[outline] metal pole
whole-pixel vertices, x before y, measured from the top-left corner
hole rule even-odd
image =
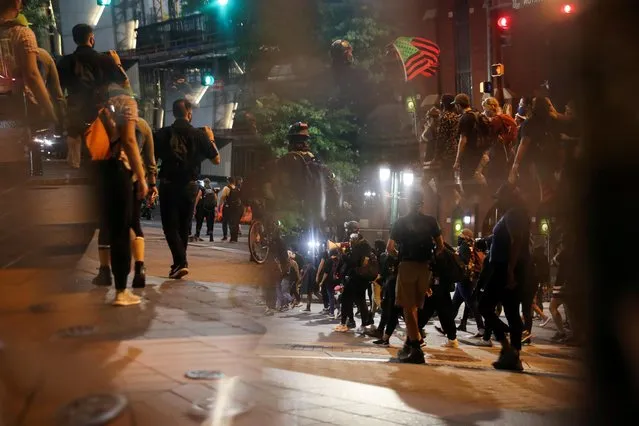
[[[486,50],[487,60],[487,81],[491,81],[491,76],[492,54],[492,37],[493,33],[492,31],[493,27],[492,22],[492,0],[486,0],[485,5],[486,10],[487,30],[486,42],[487,44]]]

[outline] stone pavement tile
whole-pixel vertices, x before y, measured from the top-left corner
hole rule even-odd
[[[316,421],[332,423],[338,425],[356,425],[379,426],[384,426],[389,424],[389,422],[384,420],[380,420],[370,417],[351,414],[344,411],[333,410],[327,407],[322,407],[313,409],[301,410],[295,413],[300,417],[303,417],[315,420]]]
[[[413,426],[435,426],[449,424],[444,420],[438,417],[424,413],[408,412],[389,409],[385,409],[385,411],[375,416],[378,420],[385,420],[391,423]]]

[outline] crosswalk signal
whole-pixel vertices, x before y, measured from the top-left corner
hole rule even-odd
[[[500,77],[504,75],[505,69],[505,68],[503,64],[494,64],[492,65],[491,66],[491,76],[494,77]]]
[[[112,4],[112,0],[97,0],[97,5],[100,6],[110,6]]]
[[[480,82],[480,93],[488,94],[492,94],[493,92],[493,86],[492,82]]]

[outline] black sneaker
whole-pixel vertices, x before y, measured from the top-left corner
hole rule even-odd
[[[405,343],[403,347],[398,351],[397,356],[400,362],[409,355],[411,347],[410,346],[408,343]]]
[[[107,287],[112,285],[112,278],[111,271],[110,267],[106,266],[106,267],[101,266],[99,269],[98,275],[92,280],[92,284],[99,286],[103,286]]]
[[[180,279],[189,274],[189,270],[187,265],[181,265],[183,266],[178,266],[173,270],[169,276],[169,278],[174,279]]]
[[[135,274],[133,278],[132,284],[132,288],[145,288],[146,282],[146,277],[145,273],[140,273],[142,274]]]
[[[305,312],[311,312],[311,310],[310,306],[308,306],[302,311]]]
[[[435,326],[435,329],[442,335],[446,336],[446,334],[441,326]]]
[[[380,339],[384,338],[383,337],[383,330],[379,329],[374,329],[376,330],[365,331],[367,332],[363,333],[370,337]]]
[[[227,239],[227,236],[222,236],[224,237],[220,240],[223,241],[227,241],[228,237]]]
[[[356,324],[355,321],[348,321],[350,322],[346,322],[348,323],[346,324],[349,329],[353,329],[356,328]]]
[[[424,354],[421,348],[411,347],[408,353],[405,357],[399,359],[401,363],[418,364],[425,364]]]
[[[457,328],[458,331],[467,332],[467,329],[465,324],[460,324]]]
[[[379,339],[372,342],[372,343],[376,345],[385,347],[389,347],[389,341],[382,338]]]
[[[516,351],[511,349],[507,351],[502,351],[498,360],[492,364],[494,368],[498,370],[502,370],[520,372],[524,371],[519,355]]]
[[[420,332],[421,340],[425,339],[427,335],[426,331],[424,329],[420,329],[419,332]]]

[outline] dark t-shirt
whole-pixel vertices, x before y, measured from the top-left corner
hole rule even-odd
[[[339,273],[340,261],[339,257],[331,258],[333,257],[328,257],[325,261],[323,270],[321,275],[328,274],[326,280],[324,284],[329,286],[332,289],[330,285],[337,285],[339,282]]]
[[[475,154],[480,150],[476,147],[478,146],[478,141],[477,118],[474,112],[470,111],[463,113],[459,122],[459,132],[461,136],[466,136],[467,140],[467,143],[465,148],[469,154]]]
[[[367,240],[362,238],[353,244],[351,250],[350,254],[346,257],[346,274],[353,274],[354,270],[359,267],[363,265],[363,261],[365,257],[370,257],[372,250],[371,246]]]
[[[514,208],[507,211],[497,223],[493,230],[493,235],[489,258],[490,263],[506,263],[510,260],[511,242],[512,238],[519,238],[523,241],[518,262],[525,261],[530,258],[530,251],[529,247],[530,235],[530,218],[525,208]]]
[[[156,132],[154,136],[155,146],[155,153],[157,160],[163,160],[158,177],[176,183],[186,183],[196,180],[200,173],[202,161],[206,159],[214,160],[219,154],[215,146],[212,144],[207,135],[203,130],[194,128],[190,123],[183,119],[177,119],[172,126],[165,127]],[[180,167],[173,161],[174,157],[171,150],[171,145],[172,131],[185,140],[188,148],[187,158],[187,162],[184,168]]]
[[[400,261],[427,261],[431,259],[434,246],[434,239],[441,235],[441,230],[435,218],[431,216],[415,212],[399,218],[391,230],[390,238],[396,242]]]

